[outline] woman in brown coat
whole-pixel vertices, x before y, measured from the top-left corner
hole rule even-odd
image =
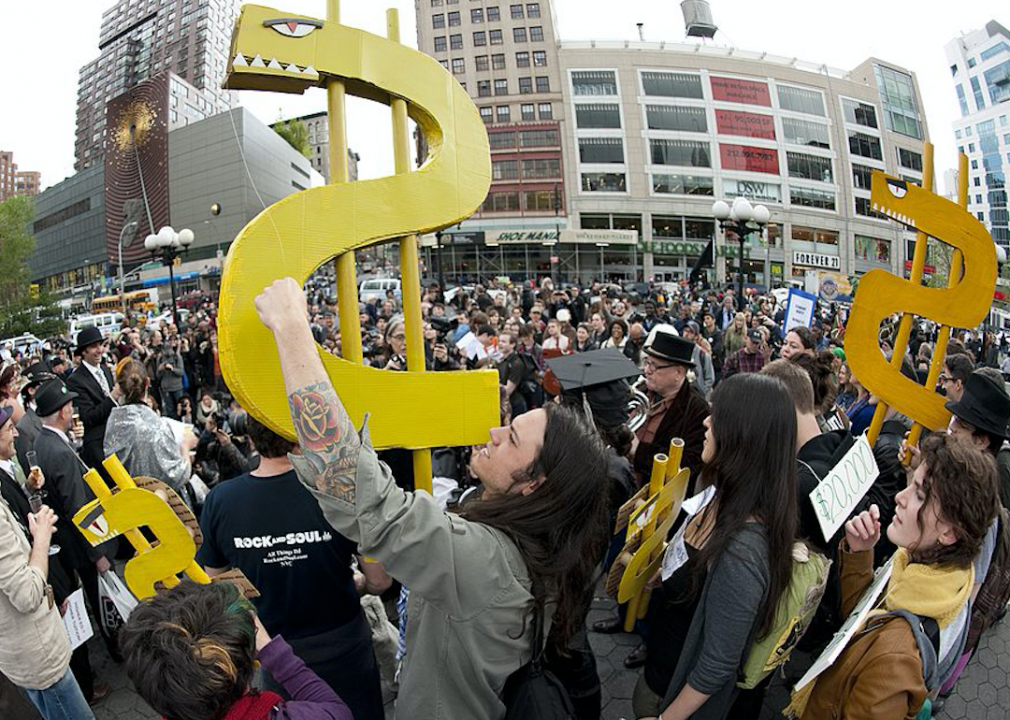
[[[886,530],[889,539],[898,547],[891,577],[877,607],[834,664],[816,680],[802,716],[803,720],[896,720],[916,718],[927,697],[920,652],[909,621],[890,612],[904,610],[923,618],[934,618],[940,631],[941,655],[947,630],[964,617],[974,580],[973,564],[999,505],[996,472],[992,458],[945,435],[932,435],[922,443],[922,462],[897,497],[896,515]],[[873,548],[880,537],[879,513],[875,505],[846,523],[846,537],[839,550],[844,614],[852,611],[873,578]]]

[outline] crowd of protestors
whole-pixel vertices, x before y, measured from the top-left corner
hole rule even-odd
[[[0,670],[47,718],[85,718],[109,690],[92,669],[86,643],[71,651],[60,618],[78,586],[98,619],[100,579],[133,553],[116,540],[91,548],[70,521],[94,497],[82,474],[115,452],[131,474],[161,479],[198,515],[203,539],[196,558],[212,577],[239,569],[259,593],[249,601],[231,583],[184,584],[138,606],[118,635],[96,621],[112,658],[123,662],[139,693],[165,718],[383,718],[385,701],[396,695],[397,714],[430,718],[504,718],[509,678],[542,654],[567,691],[579,720],[598,720],[603,696],[586,632],[621,633],[624,613],[586,625],[600,569],[622,561],[609,531],[621,505],[649,480],[654,457],[680,437],[694,505],[674,526],[682,556],[655,578],[649,612],[636,628],[645,640],[624,662],[643,671],[634,694],[634,712],[641,718],[751,718],[759,715],[772,675],[741,690],[741,665],[753,647],[778,628],[777,611],[790,586],[797,546],[832,560],[819,604],[798,646],[808,655],[824,647],[854,608],[877,568],[894,559],[890,583],[859,636],[790,708],[796,717],[910,718],[951,692],[985,631],[1003,614],[1010,591],[1010,446],[1005,447],[1010,403],[1000,366],[1008,347],[995,335],[961,330],[948,344],[938,385],[953,416],[946,433],[927,434],[917,448],[904,442],[912,421],[889,407],[873,448],[880,475],[833,538],[824,538],[809,495],[870,426],[879,403],[845,364],[845,308],[819,304],[810,325],[783,330],[785,310],[773,295],[666,284],[558,286],[544,281],[423,289],[421,302],[426,370],[495,370],[499,376],[502,421],[485,446],[434,450],[435,497],[415,492],[410,451],[373,449],[366,428],[354,428],[321,366],[316,349],[342,353],[339,308],[326,290],[278,281],[257,300],[257,311],[277,342],[298,440],[285,439],[246,413],[229,394],[218,359],[216,305],[212,297],[197,298],[181,327],[130,316],[112,338],[86,327],[71,343],[54,338],[32,357],[5,354],[0,386]],[[391,293],[359,307],[357,320],[366,364],[390,371],[409,370],[401,299]],[[632,368],[622,376],[565,385],[554,371],[562,359],[583,354],[590,365],[602,353]],[[901,372],[924,384],[935,349],[937,327],[916,325]],[[299,413],[305,406],[324,407],[335,423],[321,437]],[[880,343],[890,357],[893,328],[883,328]],[[546,647],[535,645],[545,623]]]

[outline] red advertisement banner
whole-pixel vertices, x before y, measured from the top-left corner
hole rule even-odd
[[[773,117],[768,115],[739,111],[715,109],[718,133],[723,134],[774,140],[776,137]]]
[[[760,148],[740,145],[720,144],[720,151],[722,170],[736,170],[765,173],[779,175],[778,153],[776,149]]]
[[[767,83],[742,79],[712,76],[711,83],[714,100],[771,107],[770,96]]]

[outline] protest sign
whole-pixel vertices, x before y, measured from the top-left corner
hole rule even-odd
[[[70,643],[71,650],[74,650],[93,636],[94,632],[85,605],[82,588],[79,588],[67,598],[67,609],[63,619]]]
[[[856,439],[855,444],[823,478],[809,496],[825,539],[829,540],[847,519],[853,510],[879,475],[879,470],[867,438],[863,435]]]
[[[787,332],[797,326],[808,327],[813,323],[817,296],[794,288],[789,290],[785,314],[783,331]]]

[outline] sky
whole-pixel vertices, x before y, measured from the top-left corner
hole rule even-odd
[[[770,0],[761,4],[750,0],[712,0],[711,5],[718,31],[716,43],[850,70],[872,55],[916,72],[927,121],[936,150],[936,175],[942,192],[944,170],[956,167],[952,122],[960,115],[943,45],[993,19],[1010,26],[1010,11],[1005,0],[976,0],[954,3],[914,0],[817,0]],[[20,170],[41,170],[44,188],[72,175],[78,69],[96,56],[101,13],[113,5],[113,0],[33,0],[32,16],[53,19],[24,32],[7,31],[0,45],[0,96],[5,99],[0,117],[0,149],[12,151]],[[643,22],[646,41],[682,42],[686,38],[679,2],[672,0],[554,0],[561,40],[638,40],[637,22]],[[361,156],[360,178],[373,178],[393,173],[389,108],[351,97],[348,112],[349,145]],[[384,35],[386,7],[396,7],[400,11],[402,39],[416,47],[414,3],[409,0],[342,0],[342,23]],[[264,122],[326,109],[325,91],[316,89],[303,96],[255,92],[239,92],[239,101]],[[275,0],[277,10],[324,18],[326,0]],[[1,12],[11,29],[25,0],[4,0]]]

